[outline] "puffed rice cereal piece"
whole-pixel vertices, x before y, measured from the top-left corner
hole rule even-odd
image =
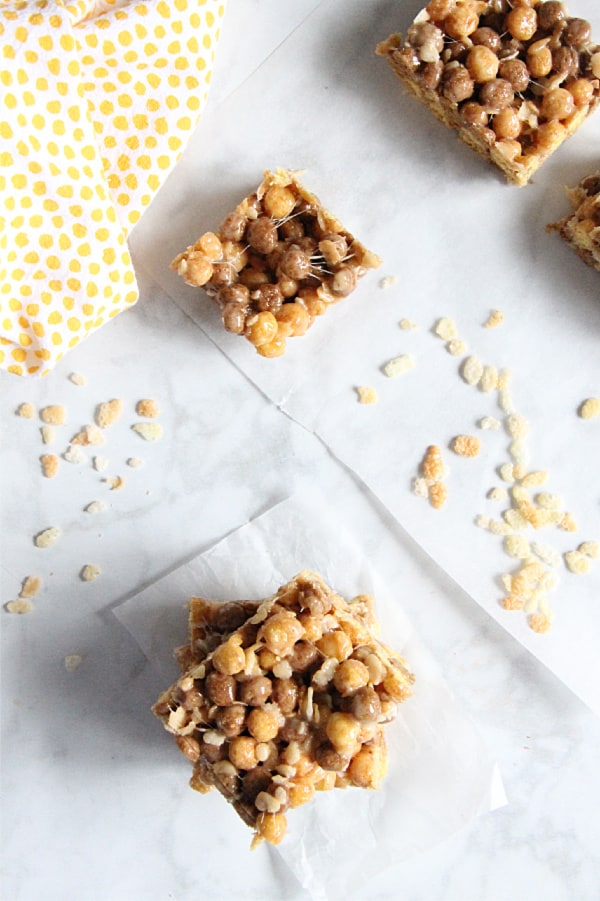
[[[487,329],[495,328],[502,324],[504,320],[504,314],[501,310],[495,309],[490,312],[490,313],[487,319],[483,324],[483,327]]]
[[[549,510],[558,510],[564,507],[564,500],[559,494],[547,492],[540,492],[535,496],[535,500],[539,507]]]
[[[409,371],[415,368],[416,361],[413,355],[409,354],[403,354],[388,361],[383,367],[383,374],[390,378],[396,377]]]
[[[106,470],[109,464],[109,460],[107,458],[100,456],[94,456],[92,460],[93,467],[96,471],[101,472]]]
[[[600,397],[593,397],[587,399],[581,404],[578,412],[580,417],[581,418],[586,420],[596,418],[600,413]]]
[[[457,338],[458,334],[455,321],[448,317],[441,317],[436,323],[434,327],[434,333],[439,337],[447,341]]]
[[[400,320],[399,325],[402,330],[408,331],[413,330],[418,328],[418,324],[413,320],[409,318],[404,318]]]
[[[481,360],[476,355],[470,355],[462,364],[460,372],[463,379],[469,386],[476,386],[482,378],[484,366]]]
[[[80,387],[87,385],[87,379],[83,374],[76,372],[71,372],[68,377],[69,381],[73,384]]]
[[[531,547],[534,554],[543,562],[552,567],[557,567],[561,561],[561,556],[559,552],[549,545],[537,542],[532,542]]]
[[[105,401],[98,405],[95,414],[95,420],[98,427],[105,429],[113,425],[121,415],[123,407],[122,399],[114,398],[109,401]]]
[[[498,380],[498,372],[496,367],[492,365],[485,365],[483,371],[479,384],[480,390],[485,393],[490,393],[497,388]]]
[[[484,416],[478,423],[479,428],[483,430],[497,430],[501,427],[501,422],[497,418],[490,416]]]
[[[578,546],[577,550],[581,553],[592,559],[596,559],[600,558],[600,542],[593,540],[583,542]]]
[[[19,598],[19,599],[7,602],[4,606],[6,611],[12,614],[23,615],[32,612],[34,608],[30,600]]]
[[[531,550],[529,542],[522,536],[517,534],[510,534],[504,540],[503,545],[506,552],[509,556],[519,559],[528,559],[531,555]]]
[[[586,574],[591,570],[591,565],[589,557],[577,550],[573,550],[565,553],[564,558],[567,569],[574,574]]]
[[[38,576],[28,576],[24,578],[19,594],[19,598],[24,599],[30,599],[36,596],[40,591],[42,584],[42,579]]]
[[[100,428],[97,425],[89,424],[84,426],[81,430],[72,437],[70,441],[70,445],[83,446],[87,446],[91,445],[98,446],[103,445],[106,441],[105,436]]]
[[[395,284],[397,280],[396,276],[392,275],[388,275],[380,279],[379,283],[379,287],[383,289],[387,289]]]
[[[37,548],[47,548],[53,545],[58,541],[62,534],[62,530],[58,527],[49,527],[36,535],[34,538],[34,543]]]
[[[468,346],[465,340],[459,338],[455,338],[447,342],[445,346],[448,353],[453,356],[464,356],[468,351]]]
[[[417,477],[412,481],[413,493],[417,496],[423,498],[427,498],[429,494],[429,487],[428,480],[423,477]]]
[[[43,476],[47,478],[52,478],[56,476],[58,472],[60,462],[59,457],[53,454],[44,454],[39,457]]]
[[[541,613],[534,613],[528,617],[528,625],[535,633],[544,634],[550,630],[552,623],[550,618],[547,614]]]
[[[448,495],[448,489],[444,482],[440,481],[434,481],[429,487],[429,498],[431,505],[435,509],[440,509],[446,502]]]
[[[378,400],[378,395],[375,388],[367,386],[357,386],[356,389],[358,403],[367,405],[376,403]]]
[[[131,426],[131,429],[144,440],[150,442],[155,442],[160,440],[164,434],[162,425],[160,423],[152,421],[153,422],[143,422],[137,423]]]
[[[525,417],[520,414],[514,413],[508,416],[506,423],[508,434],[515,439],[522,439],[526,437],[529,431],[529,424]]]
[[[144,459],[137,457],[131,457],[126,460],[127,465],[132,468],[139,468],[143,467],[144,463]]]
[[[62,405],[50,405],[41,409],[39,414],[40,418],[44,423],[57,426],[65,424],[66,420],[66,408]]]
[[[34,418],[35,414],[35,410],[34,405],[28,402],[24,402],[19,405],[14,413],[19,417],[29,419]]]
[[[84,463],[88,460],[87,456],[80,446],[76,445],[70,445],[63,455],[63,458],[68,462],[72,464],[79,465]]]
[[[432,445],[427,448],[421,464],[421,471],[424,477],[430,481],[441,481],[447,476],[447,468],[443,460],[440,446]]]
[[[457,455],[467,457],[475,457],[479,455],[481,448],[481,443],[478,437],[471,435],[459,435],[454,438],[451,443],[451,448]]]
[[[80,572],[80,576],[81,580],[87,582],[95,580],[101,573],[101,568],[94,564],[87,564],[82,567]]]
[[[558,518],[557,524],[561,530],[569,532],[575,532],[578,528],[577,523],[572,513],[566,513],[563,515],[558,511],[549,511],[555,514]]]
[[[40,428],[41,437],[44,444],[47,445],[53,442],[55,437],[55,429],[51,426],[45,425]]]
[[[487,495],[488,499],[499,502],[504,502],[507,498],[507,492],[505,488],[496,486],[489,490]]]
[[[95,501],[91,502],[84,507],[84,512],[91,514],[95,514],[104,511],[106,508],[106,504],[100,500]]]
[[[526,474],[521,480],[521,484],[524,488],[537,487],[544,485],[549,476],[548,472],[539,470],[541,471],[534,471]]]
[[[68,672],[72,672],[79,668],[83,661],[83,656],[79,654],[72,654],[64,656],[64,667]]]
[[[123,487],[125,483],[124,479],[120,476],[115,476],[102,479],[103,482],[106,483],[110,490],[113,491],[119,490]]]
[[[137,402],[135,410],[137,415],[148,418],[155,418],[159,415],[160,411],[158,403],[153,399],[142,399]]]
[[[498,471],[501,479],[505,482],[511,484],[515,481],[514,467],[513,463],[508,462],[501,465]]]

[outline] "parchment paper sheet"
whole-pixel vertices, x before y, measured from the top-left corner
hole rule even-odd
[[[499,517],[502,507],[485,496],[498,483],[497,466],[509,459],[507,432],[478,432],[477,422],[484,415],[500,415],[494,396],[466,386],[459,376],[460,358],[451,356],[431,330],[439,316],[452,316],[462,337],[483,362],[512,369],[514,407],[529,420],[530,468],[547,470],[551,476],[544,490],[560,493],[580,526],[574,534],[530,530],[529,539],[549,543],[562,553],[585,540],[600,538],[600,420],[585,422],[576,415],[582,399],[600,394],[600,277],[544,228],[568,210],[562,189],[598,167],[600,116],[596,115],[546,163],[531,186],[513,188],[404,92],[384,61],[374,55],[375,44],[392,32],[405,29],[420,6],[416,2],[332,0],[322,3],[247,82],[206,118],[195,139],[131,238],[135,259],[273,402],[316,434],[366,482],[410,534],[485,609],[596,712],[600,712],[600,605],[600,564],[587,576],[574,576],[561,566],[559,587],[549,598],[556,615],[551,633],[541,637],[530,630],[523,614],[502,610],[500,574],[513,568],[498,539],[474,527],[477,513]],[[268,361],[257,356],[247,341],[223,332],[218,313],[199,290],[189,289],[167,268],[172,257],[205,230],[216,227],[232,207],[259,183],[262,171],[279,165],[306,170],[304,181],[355,235],[384,258],[382,270],[368,275],[353,295],[320,318],[306,338],[290,341],[285,357]],[[450,467],[448,504],[439,513],[411,493],[411,481],[428,444],[440,444]],[[446,447],[460,433],[480,434],[483,450],[477,460],[458,459]],[[399,379],[385,379],[381,365],[401,352],[415,355],[416,368]],[[380,394],[377,406],[358,406],[354,387],[372,384]],[[589,18],[598,35],[600,22],[594,0],[576,0],[576,15]],[[504,323],[496,329],[481,328],[491,309],[503,310]],[[397,323],[405,316],[417,321],[419,330],[402,332]],[[379,277],[396,275],[393,287],[379,288]]]
[[[263,598],[303,568],[315,569],[346,598],[362,592],[374,593],[382,638],[406,657],[416,676],[414,696],[400,707],[398,719],[389,727],[390,768],[381,792],[362,792],[352,789],[319,794],[314,802],[290,813],[288,838],[276,849],[262,847],[255,853],[280,855],[302,884],[316,898],[337,898],[366,884],[370,875],[434,844],[482,814],[506,803],[498,770],[470,721],[460,712],[435,662],[413,631],[397,599],[404,589],[402,574],[408,564],[403,549],[391,541],[384,558],[390,562],[384,571],[372,572],[358,537],[345,530],[341,523],[321,511],[327,507],[323,497],[309,495],[303,499],[291,498],[281,503],[121,605],[114,612],[164,678],[164,688],[178,675],[172,649],[186,640],[186,601],[193,593],[215,599]],[[223,801],[218,815],[230,824],[230,828],[247,829]],[[173,746],[173,766],[181,763]],[[199,814],[204,799],[198,795]]]

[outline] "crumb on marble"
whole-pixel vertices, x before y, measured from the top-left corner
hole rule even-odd
[[[160,411],[158,403],[153,399],[147,398],[149,399],[142,399],[137,402],[135,409],[137,415],[140,416],[153,419],[159,415]]]
[[[19,593],[19,598],[24,599],[29,599],[35,597],[40,591],[42,584],[42,579],[38,576],[30,576],[23,578],[21,589]]]
[[[468,345],[463,339],[455,338],[448,341],[445,346],[448,353],[453,356],[464,356],[468,350]]]
[[[105,429],[113,425],[121,415],[123,407],[122,399],[114,398],[110,400],[100,403],[97,407],[95,413],[95,420],[98,427]]]
[[[69,654],[64,657],[64,665],[65,669],[69,672],[73,672],[80,667],[83,661],[83,656],[79,654]]]
[[[95,580],[101,573],[101,569],[98,565],[92,564],[87,564],[82,567],[80,573],[80,577],[82,581],[89,582]]]
[[[58,541],[62,534],[61,528],[54,526],[46,529],[34,536],[34,543],[37,548],[47,548],[53,545]]]
[[[473,386],[477,385],[482,377],[484,369],[484,366],[481,360],[475,355],[471,355],[465,359],[461,367],[460,372],[462,378],[469,386]]]
[[[481,448],[481,443],[479,438],[475,436],[463,434],[464,435],[459,435],[452,439],[450,446],[453,452],[460,456],[472,458],[479,455]]]
[[[35,410],[34,405],[28,402],[24,402],[19,405],[15,411],[15,415],[21,418],[32,419],[35,415]]]
[[[33,611],[34,607],[31,601],[20,597],[19,599],[7,602],[4,606],[4,608],[8,613],[13,614],[22,615],[30,613]]]
[[[483,327],[487,329],[495,328],[502,324],[504,320],[504,314],[501,310],[493,309],[490,313],[488,317],[483,324]]]
[[[587,420],[595,418],[600,414],[600,397],[592,397],[583,401],[579,407],[578,414],[582,419]]]
[[[71,372],[68,376],[69,381],[73,384],[77,386],[84,387],[87,383],[87,378],[83,374],[76,372]]]
[[[385,376],[389,378],[394,378],[407,372],[415,368],[416,362],[414,356],[410,354],[403,354],[391,359],[381,368]]]
[[[152,421],[154,422],[142,422],[133,424],[130,428],[144,440],[150,442],[155,442],[160,440],[163,436],[163,429],[160,423]]]
[[[375,388],[368,386],[356,386],[356,391],[358,403],[366,405],[373,404],[378,401],[378,395]]]
[[[52,478],[56,476],[58,472],[60,463],[59,457],[54,454],[43,454],[40,456],[40,460],[42,475],[46,478]]]

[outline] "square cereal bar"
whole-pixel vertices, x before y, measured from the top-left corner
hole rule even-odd
[[[557,230],[560,235],[579,255],[586,263],[600,271],[600,172],[583,178],[576,187],[567,190],[567,195],[573,209],[573,213],[548,226],[549,230]]]
[[[263,357],[277,357],[285,352],[286,338],[302,335],[329,306],[352,293],[359,278],[369,269],[379,266],[381,260],[366,248],[300,184],[295,173],[279,169],[275,172],[266,172],[258,190],[246,198],[226,218],[217,233],[208,232],[176,257],[170,266],[191,286],[201,286],[220,307],[223,324],[226,330],[246,337]]]
[[[189,785],[203,794],[214,787],[230,802],[243,821],[255,830],[254,845],[264,839],[277,845],[287,829],[286,811],[310,800],[316,791],[351,786],[378,788],[387,769],[387,751],[383,727],[396,716],[397,704],[409,698],[414,679],[404,660],[377,639],[371,597],[360,595],[347,602],[313,572],[303,571],[263,602],[238,601],[220,604],[199,598],[190,600],[190,642],[176,652],[183,675],[159,697],[153,709],[194,767]]]
[[[590,22],[569,15],[563,2],[531,0],[432,0],[416,17],[404,37],[395,33],[377,46],[377,54],[385,57],[404,85],[446,125],[455,129],[465,143],[498,167],[510,182],[522,186],[567,137],[573,134],[600,102],[600,45],[593,43]]]

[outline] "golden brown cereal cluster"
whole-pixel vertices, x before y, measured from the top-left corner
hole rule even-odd
[[[317,198],[304,189],[293,174],[284,170],[265,173],[264,179],[256,192],[245,199],[226,218],[217,233],[207,232],[173,260],[172,267],[190,286],[203,286],[210,297],[218,303],[225,330],[245,336],[263,357],[277,357],[285,352],[286,338],[304,335],[315,319],[354,290],[358,279],[369,269],[377,267],[382,261],[361,244],[330,214],[323,208]]]
[[[600,102],[600,47],[593,42],[590,22],[569,15],[563,2],[532,0],[488,0],[431,0],[407,31],[404,39],[394,34],[377,47],[409,89],[449,126],[457,129],[465,142],[499,166],[510,181],[523,185],[541,164]]]
[[[397,704],[409,698],[414,679],[404,660],[376,639],[371,597],[359,596],[348,602],[331,590],[318,575],[305,570],[263,602],[233,602],[219,604],[195,598],[190,601],[190,643],[177,651],[183,675],[159,698],[153,709],[193,765],[192,788],[204,793],[215,786],[256,834],[255,840],[279,844],[287,828],[285,812],[310,800],[316,791],[351,786],[377,789],[385,773],[387,757],[383,726],[396,716]]]
[[[567,191],[567,195],[572,206],[573,210],[572,214],[549,226],[549,229],[558,231],[560,235],[579,255],[587,264],[600,271],[600,171],[582,179],[576,187]]]

